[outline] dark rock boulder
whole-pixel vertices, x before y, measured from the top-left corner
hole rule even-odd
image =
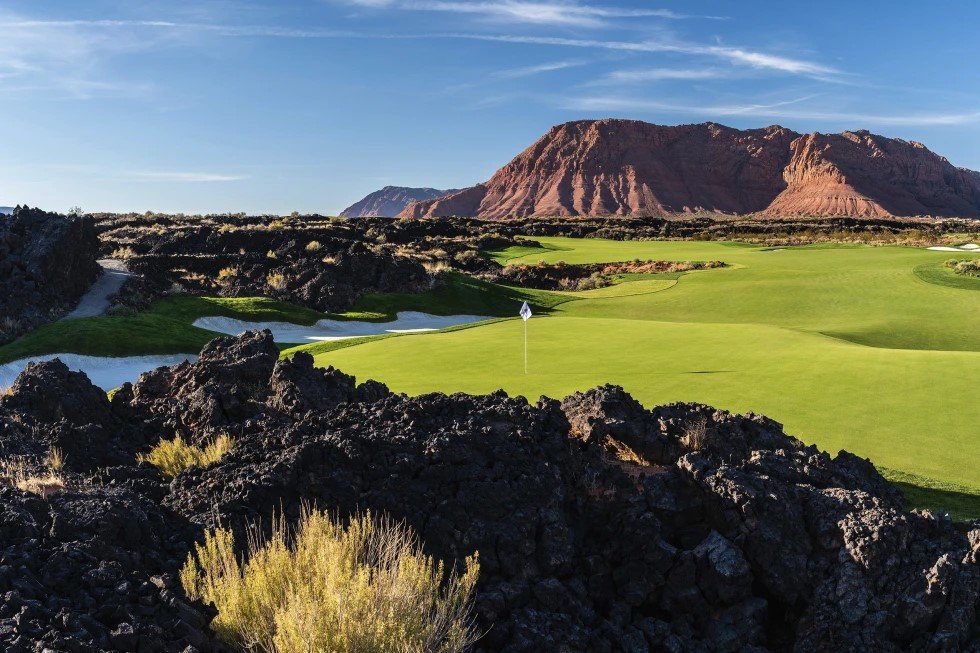
[[[224,337],[213,340],[203,349],[197,362],[160,369],[143,374],[126,396],[131,396],[131,407],[138,407],[141,418],[152,421],[164,433],[179,433],[197,441],[233,427],[246,419],[262,412],[269,392],[268,383],[279,354],[269,332],[250,331],[238,337]]]
[[[96,261],[99,246],[92,219],[86,216],[71,217],[18,206],[10,216],[0,215],[0,288],[0,345],[44,323],[60,317],[70,311],[102,271]]]
[[[188,601],[171,571],[179,567],[199,530],[178,516],[160,507],[158,503],[126,489],[90,487],[41,499],[13,489],[0,489],[0,647],[9,652],[50,651],[153,651],[178,653],[193,645],[200,651],[216,650],[207,626],[214,613]]]

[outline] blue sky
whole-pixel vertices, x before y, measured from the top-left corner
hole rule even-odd
[[[920,141],[958,165],[980,169],[979,3],[974,1],[916,2],[662,2],[559,0],[167,0],[4,0],[0,6],[0,143],[0,204],[28,203],[52,209],[212,212],[333,213],[382,185],[461,187],[483,180],[555,123],[581,118],[626,117],[667,124],[714,121],[742,128],[781,124],[801,132],[868,128],[877,133]]]

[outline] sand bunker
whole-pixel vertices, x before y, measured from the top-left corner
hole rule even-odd
[[[12,385],[16,379],[29,363],[47,361],[59,358],[72,370],[84,372],[95,385],[105,390],[116,388],[128,381],[135,382],[142,373],[153,370],[159,367],[175,365],[185,361],[195,361],[197,356],[188,354],[141,356],[112,358],[60,353],[31,357],[0,365],[0,388],[6,388]]]
[[[306,326],[285,322],[253,322],[224,317],[205,317],[195,320],[194,326],[209,330],[232,335],[237,335],[250,329],[271,330],[275,340],[280,343],[304,343],[314,341],[328,341],[390,333],[414,333],[432,331],[452,326],[477,322],[491,318],[487,316],[471,315],[460,315],[440,316],[419,312],[398,312],[396,320],[387,322],[348,321],[324,319],[310,326]]]
[[[971,243],[958,246],[933,246],[928,248],[929,250],[949,252],[980,252],[980,245]]]

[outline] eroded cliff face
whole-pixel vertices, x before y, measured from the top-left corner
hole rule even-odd
[[[769,215],[816,215],[874,217],[925,215],[976,216],[980,210],[980,174],[954,166],[919,143],[878,136],[865,131],[837,134],[812,134],[800,137],[792,143],[792,159],[782,174],[787,186],[764,212]]]
[[[657,216],[704,211],[731,214],[883,217],[921,215],[980,216],[980,174],[955,167],[920,144],[858,132],[835,135],[812,134],[805,136],[778,126],[743,131],[711,123],[695,125],[663,126],[629,120],[588,120],[559,124],[492,176],[491,180],[440,199],[413,203],[400,214],[404,218],[463,215],[489,219],[535,216],[595,216],[616,215]]]

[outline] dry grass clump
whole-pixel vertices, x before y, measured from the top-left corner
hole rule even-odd
[[[60,473],[63,467],[63,457],[61,451],[53,447],[45,460],[45,471],[34,474],[24,460],[15,460],[0,462],[0,481],[5,481],[8,485],[16,487],[22,491],[35,494],[45,498],[65,489],[64,479]]]
[[[202,467],[216,462],[234,446],[234,439],[223,433],[204,447],[199,447],[188,443],[179,435],[172,440],[161,440],[148,454],[140,455],[138,459],[156,466],[164,476],[172,478],[183,471],[192,467]]]
[[[253,534],[249,542],[247,560],[240,562],[234,552],[234,536],[224,528],[209,533],[181,570],[181,582],[190,597],[213,603],[219,612],[211,625],[219,637],[233,646],[270,653],[346,652],[455,653],[467,650],[478,637],[472,625],[471,604],[479,569],[476,555],[466,560],[463,574],[447,573],[443,564],[425,555],[415,534],[408,527],[388,519],[375,520],[369,515],[353,519],[347,527],[319,510],[305,509],[294,535],[280,519],[267,540]]]
[[[687,447],[693,451],[697,451],[703,448],[706,443],[707,437],[707,422],[705,418],[700,418],[686,427],[682,436],[682,440]]]
[[[127,259],[131,258],[135,256],[135,251],[130,247],[126,246],[124,247],[120,247],[114,250],[111,255],[111,258],[116,259]]]
[[[219,270],[217,277],[220,281],[224,281],[237,275],[238,273],[238,268],[233,266],[228,266],[230,267],[225,267]]]
[[[274,290],[278,291],[282,291],[286,289],[286,279],[284,274],[280,273],[271,273],[267,276],[266,281],[267,285]]]
[[[308,243],[304,249],[308,252],[314,252],[319,250],[322,246],[319,241],[313,240]]]

